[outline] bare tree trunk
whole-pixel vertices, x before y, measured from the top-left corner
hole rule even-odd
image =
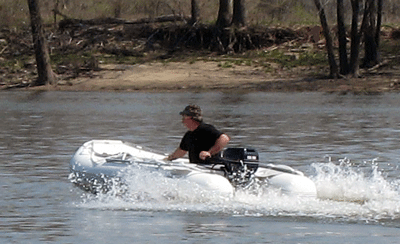
[[[376,21],[372,20],[372,16],[370,16],[366,30],[364,33],[364,56],[363,61],[361,67],[364,68],[368,68],[372,67],[376,64],[378,63],[377,58],[377,45],[376,47],[374,32],[375,34],[375,22]]]
[[[350,67],[350,72],[354,75],[352,76],[358,77],[359,75],[359,51],[360,47],[361,35],[358,30],[358,18],[360,10],[360,7],[359,0],[351,0],[352,8],[352,17],[351,38],[351,46]]]
[[[230,19],[231,13],[230,8],[231,4],[231,0],[220,0],[220,2],[218,16],[216,24],[216,26],[220,28],[224,28],[230,25]]]
[[[38,78],[33,85],[45,85],[54,83],[54,74],[51,67],[50,62],[50,58],[49,56],[47,43],[44,37],[44,34],[38,1],[39,0],[28,0],[29,10],[30,11],[31,23],[33,41],[35,52],[37,67],[38,74]]]
[[[347,52],[347,47],[346,30],[344,22],[344,11],[343,0],[337,0],[337,13],[338,31],[339,51],[340,70],[340,74],[345,75],[349,74],[349,68]]]
[[[344,13],[343,0],[337,0],[337,13],[339,45],[340,73],[344,75],[350,73],[355,77],[359,77],[360,57],[361,38],[364,34],[365,47],[365,56],[363,65],[367,66],[371,66],[378,63],[378,49],[382,14],[381,13],[383,0],[365,0],[363,18],[360,28],[358,28],[359,24],[360,4],[361,0],[351,0],[352,8],[351,41],[350,62],[348,62],[346,43],[346,32],[344,22]],[[325,14],[322,6],[320,0],[314,0],[316,6],[319,13],[324,35],[326,39],[326,44],[328,53],[328,57],[331,70],[331,76],[338,76],[336,63],[334,58],[333,51],[332,40],[330,36]]]
[[[59,12],[58,8],[59,4],[59,0],[55,0],[55,4],[53,10],[54,27],[54,29],[57,29],[57,13]]]
[[[336,63],[334,55],[332,38],[329,31],[329,27],[327,22],[325,13],[320,1],[321,0],[314,0],[314,2],[316,6],[319,13],[319,15],[324,36],[326,40],[326,45],[328,56],[328,60],[330,67],[330,76],[335,78],[339,77],[338,67]]]
[[[199,8],[197,0],[191,0],[191,17],[190,24],[193,25],[197,23],[199,18]]]
[[[378,53],[379,33],[380,33],[379,29],[381,24],[378,15],[378,11],[379,5],[377,6],[374,1],[370,1],[366,7],[366,9],[369,11],[365,13],[367,17],[367,25],[364,34],[365,44],[364,49],[365,47],[365,56],[363,62],[363,67],[369,68],[379,63],[378,57]]]
[[[380,32],[382,20],[382,16],[383,0],[378,0],[377,13],[377,25],[376,30],[375,41],[378,47],[379,47],[380,43]]]
[[[232,23],[234,26],[241,27],[246,26],[246,15],[245,0],[233,0],[233,14]]]
[[[114,0],[113,3],[114,13],[114,17],[116,18],[120,18],[121,16],[122,8],[122,4],[121,0]]]

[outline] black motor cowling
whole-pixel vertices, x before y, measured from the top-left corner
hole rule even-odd
[[[232,184],[237,188],[248,188],[253,184],[254,180],[254,173],[258,170],[258,165],[259,157],[258,153],[255,149],[247,148],[228,148],[223,151],[219,155],[222,162],[224,162],[225,168],[224,166],[225,175]]]
[[[259,160],[259,156],[258,152],[254,149],[250,148],[228,148],[226,149],[219,154],[222,159],[226,159],[231,161],[235,161],[240,162],[238,161],[249,162],[258,162]]]

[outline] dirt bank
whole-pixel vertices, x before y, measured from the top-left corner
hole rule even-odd
[[[53,90],[78,91],[124,91],[165,92],[186,91],[197,92],[214,90],[227,91],[301,92],[306,91],[353,93],[366,93],[370,94],[400,90],[400,74],[398,64],[400,57],[390,54],[382,55],[386,65],[362,71],[363,78],[327,79],[325,75],[330,74],[326,63],[324,43],[313,43],[308,32],[280,29],[247,30],[246,34],[254,36],[270,44],[234,54],[222,54],[206,48],[192,47],[175,48],[171,54],[170,35],[162,35],[161,40],[154,40],[150,48],[148,36],[152,33],[177,33],[175,26],[156,30],[140,27],[141,32],[132,37],[132,30],[117,25],[106,28],[99,26],[74,27],[74,35],[69,32],[54,32],[49,46],[53,53],[53,67],[58,76],[56,85],[44,87],[29,87],[37,75],[29,31],[14,33],[8,30],[2,30],[0,37],[2,51],[0,58],[0,89]],[[399,45],[396,40],[388,40],[391,35],[385,34],[388,43],[395,47]]]
[[[328,79],[321,77],[317,78],[313,75],[304,75],[312,71],[304,70],[275,72],[274,74],[264,72],[260,67],[242,65],[222,68],[219,62],[209,62],[199,61],[191,64],[183,62],[171,62],[165,63],[155,62],[146,64],[134,65],[100,65],[101,70],[93,73],[89,76],[81,76],[77,78],[58,82],[57,86],[41,87],[28,87],[23,89],[34,90],[39,89],[73,91],[124,91],[131,92],[135,91],[152,92],[171,92],[188,91],[192,92],[213,91],[222,91],[249,92],[253,91],[274,92],[298,92],[307,91],[353,93],[365,93],[370,94],[383,92],[396,91],[400,89],[400,75],[394,71],[382,73],[376,73],[366,74],[364,78],[352,79]]]

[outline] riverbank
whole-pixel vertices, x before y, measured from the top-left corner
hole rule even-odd
[[[37,73],[29,31],[17,33],[3,30],[0,39],[3,46],[0,62],[0,90],[13,89],[40,90],[89,91],[162,92],[180,92],[224,91],[247,92],[255,91],[270,92],[301,92],[306,91],[352,93],[358,94],[363,93],[370,94],[400,90],[400,74],[398,65],[400,58],[397,54],[399,42],[389,30],[382,32],[382,61],[385,65],[360,71],[363,78],[328,79],[329,69],[327,62],[324,39],[314,43],[310,29],[305,27],[294,30],[285,28],[265,29],[247,29],[245,34],[261,35],[267,40],[272,40],[270,44],[241,52],[225,53],[213,51],[203,47],[176,47],[171,51],[168,35],[149,46],[148,36],[152,33],[171,32],[175,26],[166,27],[150,31],[144,27],[138,27],[141,34],[145,29],[149,32],[143,36],[139,35],[133,38],[132,29],[119,26],[107,29],[102,26],[88,26],[75,29],[81,34],[71,37],[69,32],[55,32],[50,43],[52,65],[57,77],[54,85],[42,87],[31,87]],[[207,31],[209,27],[205,26],[201,31]],[[93,39],[102,41],[92,43]],[[66,44],[63,40],[69,40]]]
[[[267,73],[260,67],[244,65],[233,65],[225,68],[220,62],[212,62],[199,61],[194,63],[182,62],[171,62],[165,63],[157,62],[133,65],[99,65],[100,70],[77,78],[59,81],[57,85],[44,87],[27,87],[21,89],[32,90],[91,91],[113,91],[136,92],[185,92],[222,91],[249,92],[253,91],[272,92],[331,92],[360,94],[361,93],[371,94],[385,92],[396,91],[400,90],[400,75],[395,70],[375,71],[364,74],[364,78],[328,79],[319,75],[309,68],[299,68],[288,70],[275,71],[274,73]]]

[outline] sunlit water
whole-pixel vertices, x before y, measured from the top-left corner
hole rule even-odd
[[[140,93],[28,92],[1,92],[0,97],[1,116],[0,139],[0,184],[2,195],[0,202],[0,241],[7,243],[34,243],[47,242],[70,243],[141,243],[145,242],[184,243],[322,243],[397,243],[400,236],[399,142],[400,128],[400,94],[361,96],[313,93],[285,94],[260,93],[242,94],[208,93],[174,93],[162,94]],[[258,149],[262,161],[288,165],[302,171],[316,183],[319,197],[315,199],[285,196],[276,191],[267,189],[257,192],[238,192],[231,198],[206,192],[186,180],[169,178],[158,172],[148,172],[131,167],[126,177],[131,190],[122,196],[117,189],[104,194],[94,195],[75,188],[68,178],[68,163],[75,150],[86,141],[93,139],[121,139],[165,152],[174,150],[185,130],[180,121],[179,111],[192,101],[203,108],[206,121],[214,124],[232,137],[231,146],[250,146]]]

